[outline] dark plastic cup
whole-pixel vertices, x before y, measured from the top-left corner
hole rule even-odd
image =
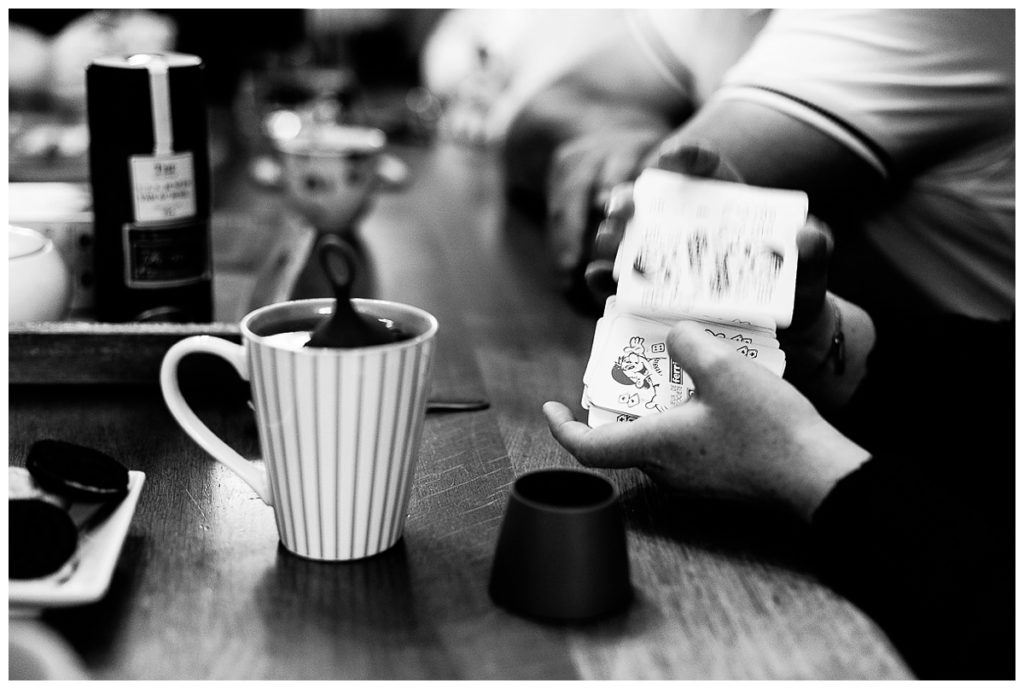
[[[615,485],[600,475],[575,470],[551,469],[525,474],[514,482],[497,544],[490,579],[490,595],[497,604],[517,614],[554,621],[582,620],[604,616],[623,609],[632,599],[625,531]]]

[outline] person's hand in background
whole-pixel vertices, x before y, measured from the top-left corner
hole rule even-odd
[[[673,328],[668,339],[668,352],[694,380],[696,395],[680,406],[630,422],[610,424],[593,429],[574,419],[568,407],[558,402],[546,402],[544,410],[553,437],[585,466],[604,468],[639,467],[664,486],[690,494],[757,501],[784,506],[808,521],[836,482],[869,458],[868,453],[833,428],[793,386],[754,363],[735,355],[726,345],[704,334],[699,326],[684,321]]]
[[[558,271],[567,274],[589,259],[596,226],[611,195],[612,189],[621,183],[634,180],[642,168],[650,164],[652,152],[663,138],[665,132],[658,128],[610,128],[569,139],[555,149],[547,178],[547,202],[549,242]]]

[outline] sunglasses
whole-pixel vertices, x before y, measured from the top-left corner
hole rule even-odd
[[[60,571],[73,557],[83,536],[105,520],[128,494],[129,473],[126,467],[112,457],[97,450],[58,440],[40,440],[29,448],[25,469],[10,466],[9,531],[9,578],[18,580],[45,577]]]

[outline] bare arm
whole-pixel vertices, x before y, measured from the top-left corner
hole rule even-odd
[[[738,100],[713,99],[667,140],[662,150],[672,149],[684,143],[701,143],[730,164],[745,183],[760,186],[806,190],[810,198],[812,213],[840,232],[875,199],[879,199],[883,181],[878,172],[840,142],[810,125],[762,104]]]

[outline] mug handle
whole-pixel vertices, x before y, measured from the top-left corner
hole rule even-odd
[[[168,349],[162,361],[160,375],[160,384],[164,399],[172,415],[187,434],[216,460],[222,463],[242,478],[259,496],[267,505],[272,505],[272,497],[266,472],[249,462],[229,446],[203,423],[187,403],[182,395],[178,380],[178,365],[183,357],[192,353],[208,353],[221,357],[231,364],[243,380],[249,382],[249,373],[244,346],[219,338],[206,335],[187,337],[177,342]]]

